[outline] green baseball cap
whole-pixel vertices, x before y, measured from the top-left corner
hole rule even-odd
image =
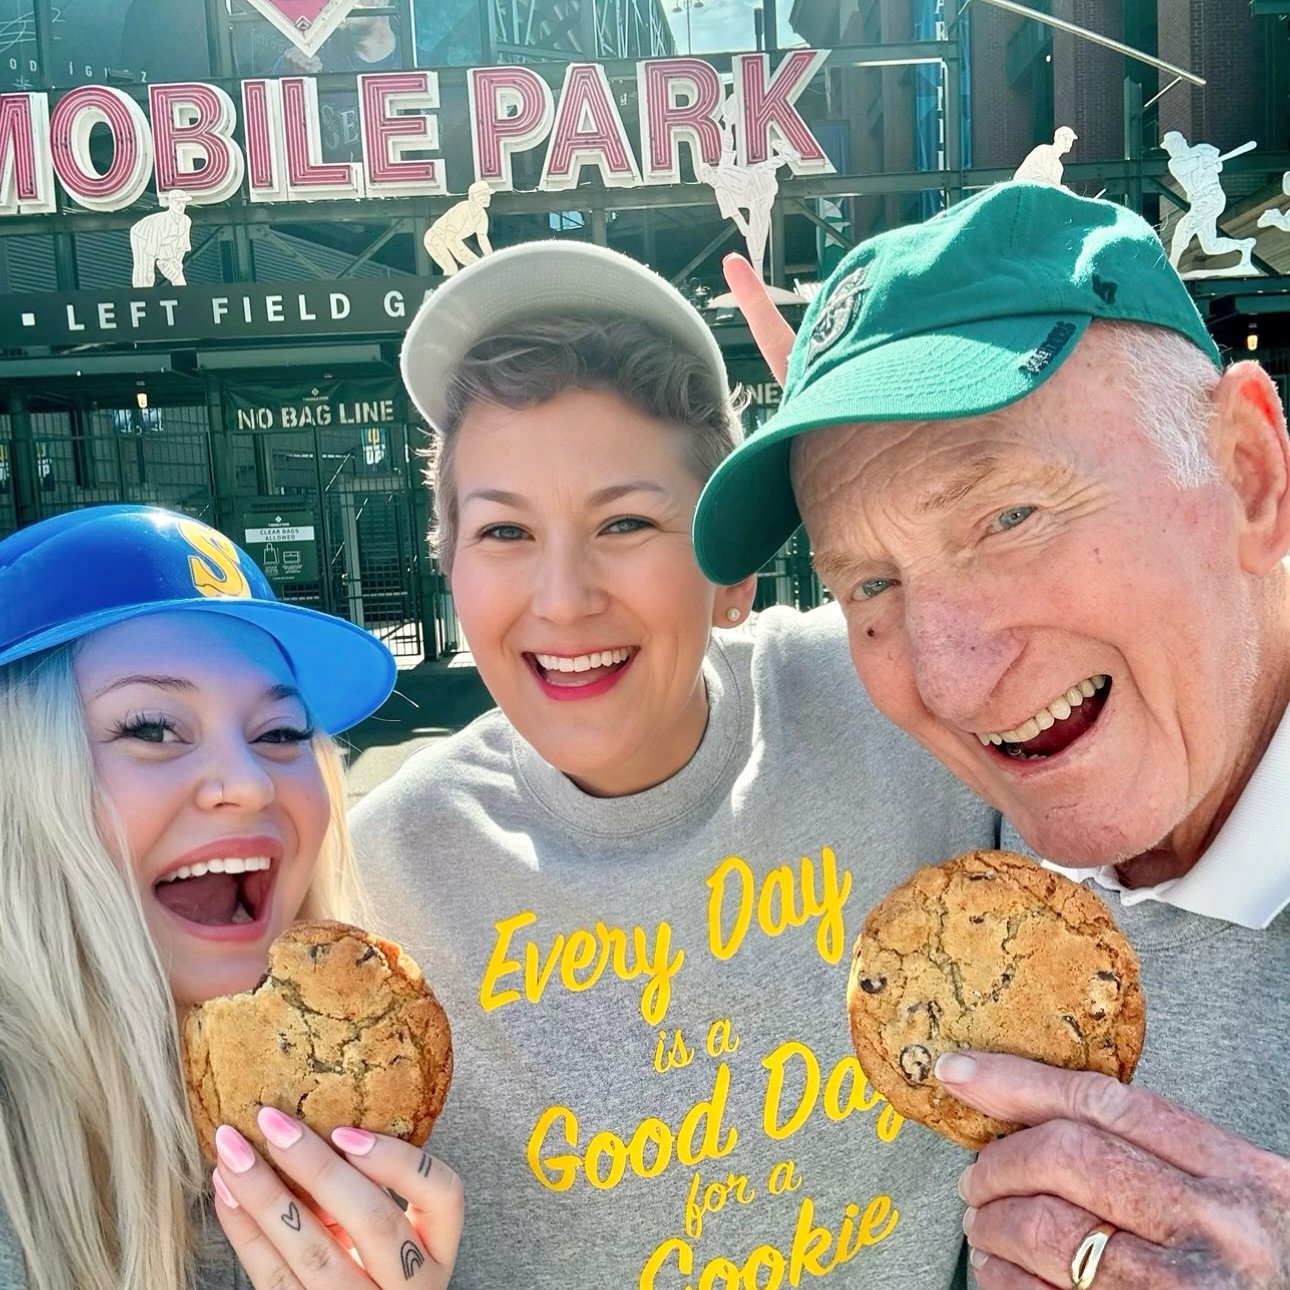
[[[1082,198],[1059,186],[1014,181],[1000,184],[957,204],[924,223],[891,230],[857,246],[847,254],[810,304],[793,347],[780,408],[721,464],[701,494],[695,518],[694,547],[704,574],[718,584],[732,584],[764,565],[801,522],[790,479],[790,453],[793,437],[817,427],[868,421],[955,419],[983,414],[1022,399],[1046,380],[1071,353],[1092,319],[1136,322],[1174,330],[1193,342],[1220,368],[1219,352],[1153,228],[1136,214],[1112,202]]]

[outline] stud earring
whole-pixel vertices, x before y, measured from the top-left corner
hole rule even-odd
[[[726,616],[728,621],[733,624],[738,622],[742,616],[741,612],[738,608],[731,606],[726,612]]]

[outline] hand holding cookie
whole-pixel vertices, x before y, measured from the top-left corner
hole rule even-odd
[[[1037,1290],[1078,1284],[1100,1290],[1200,1290],[1215,1287],[1282,1287],[1290,1285],[1290,1163],[1152,1093],[1088,1072],[1062,1070],[1014,1057],[973,1052],[942,1057],[937,1074],[955,1096],[988,1116],[1032,1126],[986,1145],[959,1181],[959,1189],[969,1207],[963,1224],[972,1248],[972,1263],[982,1290]],[[1081,1281],[1076,1277],[1077,1254],[1086,1243],[1100,1253]]]
[[[1146,1019],[1136,957],[1098,896],[1012,852],[969,852],[918,872],[871,911],[855,947],[847,995],[853,1040],[867,1077],[899,1112],[980,1153],[959,1179],[972,1262],[981,1290],[1051,1290],[1051,1286],[1120,1290],[1290,1286],[1290,1163],[1145,1090],[1126,1087],[1141,1051]]]
[[[256,1287],[443,1287],[451,1272],[463,1222],[461,1182],[450,1168],[420,1149],[443,1105],[453,1071],[449,1022],[416,965],[396,944],[343,923],[317,921],[293,924],[271,944],[266,977],[250,992],[212,999],[189,1011],[183,1022],[184,1061],[191,1111],[205,1153],[219,1164],[213,1176],[219,1221]],[[410,1202],[405,1214],[385,1191],[387,1187]]]
[[[342,1290],[406,1287],[439,1290],[448,1285],[454,1264],[464,1216],[463,1190],[457,1174],[427,1152],[401,1140],[354,1127],[335,1128],[331,1136],[341,1155],[305,1125],[273,1108],[264,1108],[256,1119],[276,1172],[231,1125],[219,1126],[215,1138],[220,1164],[214,1175],[219,1222],[257,1290],[311,1290],[315,1287]],[[285,1176],[313,1198],[318,1212],[308,1206],[282,1181]],[[386,1192],[387,1187],[409,1202],[405,1213]]]
[[[975,850],[921,869],[870,912],[854,948],[847,995],[852,1037],[865,1076],[903,1116],[917,1120],[972,1150],[1020,1126],[965,1104],[937,1077],[938,1058],[961,1049],[974,1048],[1017,1055],[1068,1068],[1094,1070],[1127,1082],[1134,1070],[1144,1038],[1145,1012],[1136,956],[1096,894],[1016,853]]]

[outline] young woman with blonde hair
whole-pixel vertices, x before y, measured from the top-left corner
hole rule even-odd
[[[91,507],[39,523],[0,542],[0,1285],[43,1290],[201,1290],[212,1287],[396,1284],[365,1273],[311,1211],[294,1231],[279,1221],[287,1191],[273,1171],[227,1125],[220,1130],[221,1166],[213,1179],[204,1172],[180,1074],[175,1007],[252,987],[264,972],[269,942],[297,917],[352,917],[358,889],[344,819],[343,770],[332,734],[360,720],[385,700],[394,668],[385,647],[346,622],[276,601],[260,570],[224,535],[191,518],[143,506]],[[397,1230],[428,1245],[419,1285],[446,1285],[461,1209],[444,1170],[418,1190],[420,1151],[394,1139],[376,1139],[343,1158],[306,1130],[273,1157],[282,1173],[303,1185],[332,1163],[326,1203],[369,1268],[388,1264],[383,1249]],[[413,1199],[407,1217],[386,1213],[380,1234],[372,1226],[386,1185]],[[273,1122],[284,1142],[293,1130]]]

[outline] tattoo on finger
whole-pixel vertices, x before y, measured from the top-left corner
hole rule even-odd
[[[400,1259],[405,1281],[411,1280],[416,1271],[424,1264],[426,1258],[414,1241],[406,1240],[403,1244],[400,1251]]]
[[[289,1204],[287,1211],[280,1216],[283,1223],[294,1231],[299,1232],[301,1229],[301,1220],[300,1211],[294,1201]]]
[[[434,1162],[432,1157],[429,1152],[423,1151],[417,1165],[417,1174],[425,1178],[429,1178],[431,1174]]]

